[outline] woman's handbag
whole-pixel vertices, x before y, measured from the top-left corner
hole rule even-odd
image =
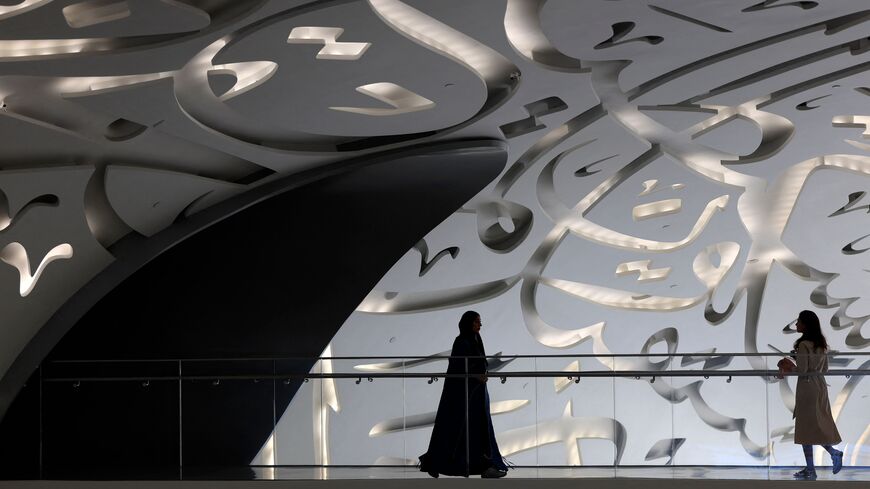
[[[791,359],[787,358],[783,358],[776,364],[779,369],[779,374],[775,377],[779,379],[784,378],[784,374],[790,373],[796,370],[796,365]]]

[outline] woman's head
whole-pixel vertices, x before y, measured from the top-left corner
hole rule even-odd
[[[795,342],[795,349],[801,341],[807,340],[812,342],[816,348],[821,348],[827,350],[828,345],[824,336],[821,330],[819,318],[813,311],[802,310],[799,315],[796,324],[796,328],[798,332],[802,333],[801,337]]]
[[[480,316],[476,311],[466,311],[461,317],[459,324],[460,334],[467,335],[475,335],[479,330],[481,325]]]

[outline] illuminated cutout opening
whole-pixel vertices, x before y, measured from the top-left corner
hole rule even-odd
[[[32,199],[23,206],[15,215],[11,212],[8,199],[4,192],[0,189],[0,232],[12,225],[14,220],[19,218],[24,214],[28,212],[32,209],[39,206],[46,206],[57,207],[59,204],[59,199],[56,195],[50,194],[44,194]]]
[[[12,17],[34,9],[41,6],[46,3],[50,2],[52,0],[22,0],[17,3],[7,4],[0,3],[0,20]]]
[[[254,89],[269,80],[277,70],[278,64],[270,61],[252,61],[246,62],[233,63],[214,66],[207,74],[210,87],[220,100],[225,101]],[[232,77],[233,81],[231,86],[224,88],[227,82],[228,77]]]
[[[329,107],[332,110],[355,113],[371,116],[391,116],[430,109],[436,106],[434,102],[400,86],[389,82],[381,82],[361,86],[356,88],[357,91],[392,106],[391,108],[333,107]]]
[[[835,127],[858,128],[864,128],[862,135],[865,138],[870,138],[870,116],[846,115],[832,117],[832,123]]]
[[[42,260],[37,268],[36,272],[31,275],[31,268],[28,255],[23,245],[17,242],[12,242],[0,251],[0,260],[14,267],[19,271],[20,281],[20,285],[19,289],[21,297],[25,297],[30,294],[47,266],[53,261],[63,259],[70,259],[73,255],[73,250],[72,246],[66,243],[58,245],[51,249]]]
[[[638,274],[637,281],[642,282],[656,281],[666,279],[672,268],[668,267],[653,269],[648,268],[652,260],[641,260],[639,261],[625,262],[618,265],[615,273],[618,276],[624,276],[634,274]]]
[[[118,20],[130,16],[130,12],[129,7],[126,1],[104,0],[91,0],[63,7],[62,11],[65,19],[68,25],[73,28],[81,28],[102,23]]]
[[[362,57],[366,50],[370,47],[371,43],[363,42],[338,42],[337,39],[345,30],[341,28],[329,27],[297,27],[292,30],[287,39],[287,43],[292,44],[323,44],[324,46],[316,56],[317,59],[340,60],[357,60]]]
[[[668,199],[641,205],[633,207],[632,216],[635,221],[659,217],[670,214],[680,212],[681,208],[681,199]]]

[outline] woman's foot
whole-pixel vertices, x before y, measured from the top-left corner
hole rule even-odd
[[[430,476],[434,478],[438,478],[439,477],[439,473],[438,472],[430,471],[426,473]]]
[[[798,480],[816,480],[817,476],[814,469],[805,468],[793,474],[793,477]]]
[[[843,451],[835,450],[833,454],[831,455],[832,459],[832,470],[833,474],[837,474],[842,468]]]
[[[499,478],[504,477],[507,473],[506,471],[502,471],[495,468],[491,466],[484,471],[481,475],[481,478]]]

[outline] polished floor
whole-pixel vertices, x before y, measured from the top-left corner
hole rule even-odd
[[[177,468],[129,467],[125,469],[104,467],[77,470],[72,467],[46,472],[30,481],[0,481],[0,489],[8,487],[29,487],[69,489],[81,487],[129,487],[139,489],[150,487],[160,488],[179,487],[217,487],[212,483],[222,481],[221,486],[235,488],[260,487],[267,482],[271,488],[285,487],[289,488],[326,487],[333,481],[343,489],[350,486],[365,488],[370,486],[384,489],[390,487],[405,488],[410,480],[419,488],[435,483],[439,486],[459,484],[466,488],[479,482],[490,484],[493,480],[482,480],[476,476],[468,478],[443,476],[436,480],[410,466],[366,466],[362,467],[185,467],[181,472]],[[599,488],[630,489],[668,487],[699,488],[716,487],[721,483],[730,488],[737,481],[741,481],[741,489],[775,489],[796,484],[791,475],[798,467],[738,466],[679,466],[675,467],[653,466],[615,467],[517,467],[512,469],[499,485],[512,488],[516,483],[525,488],[531,482],[546,488],[572,487],[579,481],[585,480]],[[816,489],[827,487],[870,487],[870,467],[846,467],[837,475],[831,474],[830,467],[817,467]],[[88,481],[91,485],[71,485],[71,481]]]
[[[546,468],[532,467],[518,467],[511,470],[506,477],[521,479],[611,479],[618,478],[663,479],[774,480],[787,481],[793,480],[792,474],[800,468],[792,467],[763,467],[745,466],[723,467],[657,467],[550,467]],[[266,480],[316,480],[389,479],[430,479],[428,475],[412,467],[334,467],[326,468],[304,467],[254,467],[237,470],[185,469],[183,476],[185,480],[209,479]],[[846,467],[837,475],[831,474],[830,467],[818,467],[818,480],[870,482],[870,467]],[[442,475],[441,479],[452,479]]]
[[[741,489],[793,489],[802,483],[793,481],[791,477],[794,468],[777,467],[621,467],[617,469],[588,467],[558,468],[519,468],[512,470],[506,478],[496,480],[476,478],[442,477],[436,480],[409,467],[332,467],[328,469],[288,467],[231,470],[185,469],[184,480],[172,480],[161,478],[149,481],[112,479],[107,476],[104,480],[96,481],[89,478],[71,478],[60,480],[0,481],[0,489],[259,489],[266,485],[272,489],[407,489],[410,482],[417,489],[443,489],[447,487],[517,489],[576,489],[581,486],[602,489],[733,489],[737,483]],[[819,479],[811,484],[814,489],[866,489],[870,480],[870,467],[848,467],[835,477],[827,470],[821,470]]]

